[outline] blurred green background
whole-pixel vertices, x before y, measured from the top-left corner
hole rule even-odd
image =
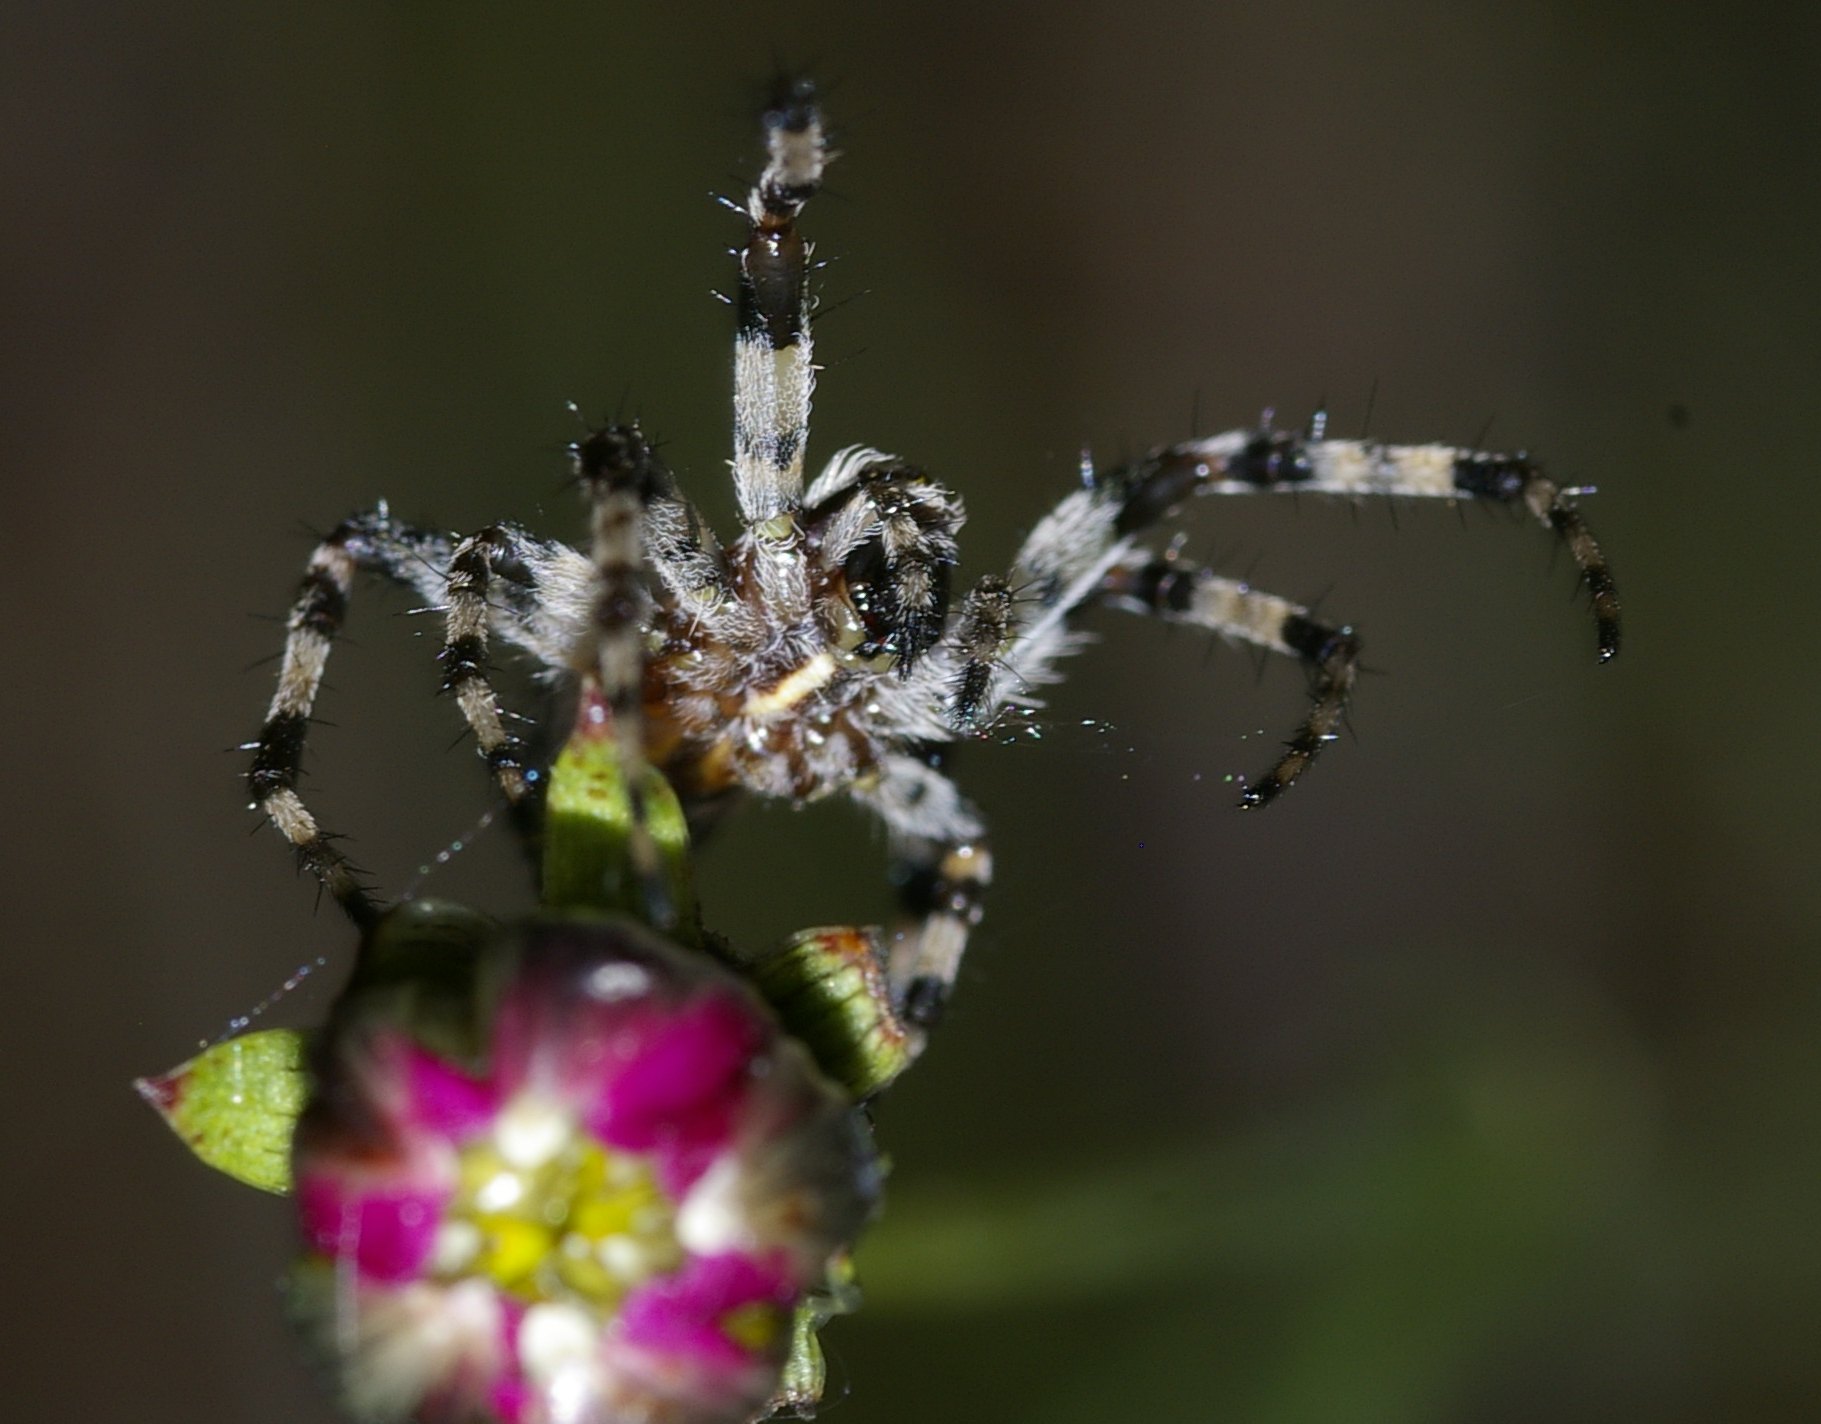
[[[964,578],[1002,565],[1033,517],[1069,487],[1082,441],[1107,459],[1153,442],[1330,402],[1336,431],[1385,435],[1526,445],[1581,482],[1626,596],[1627,651],[1596,669],[1590,619],[1541,532],[1474,511],[1205,500],[1189,516],[1190,552],[1361,626],[1373,665],[1348,742],[1268,816],[1235,815],[1227,775],[1258,771],[1301,707],[1298,674],[1114,613],[1058,693],[1044,741],[967,749],[957,772],[995,820],[1000,880],[940,1045],[878,1114],[897,1166],[888,1213],[860,1257],[869,1305],[829,1334],[843,1421],[1669,1421],[1820,1418],[1814,700],[1819,21],[1769,6],[1337,4],[252,5],[204,3],[17,5],[0,12],[0,289],[5,292],[6,894],[14,908],[0,1049],[6,1104],[6,1414],[18,1420],[329,1420],[282,1319],[287,1213],[191,1163],[128,1091],[320,957],[328,967],[268,1021],[316,1019],[351,945],[244,808],[236,753],[263,711],[281,615],[315,529],[384,494],[406,515],[466,530],[505,515],[574,535],[582,516],[561,484],[571,398],[591,414],[637,410],[725,530],[729,321],[714,300],[739,223],[712,203],[754,170],[753,105],[776,58],[823,74],[843,156],[808,221],[828,268],[813,458],[859,439],[915,458],[967,494]],[[434,689],[434,628],[373,597],[333,669],[311,765],[322,811],[394,890],[483,814],[486,784]],[[709,912],[744,941],[885,911],[880,849],[857,814],[751,808],[708,849]],[[423,883],[506,913],[527,899],[507,838],[494,830]]]

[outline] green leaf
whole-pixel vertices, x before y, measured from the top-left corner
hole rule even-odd
[[[302,1036],[294,1030],[256,1031],[215,1045],[167,1073],[135,1080],[135,1087],[202,1162],[236,1179],[270,1193],[285,1194],[291,1187],[290,1151],[294,1125],[307,1097]]]
[[[617,742],[598,689],[585,685],[575,729],[552,768],[544,821],[542,901],[546,909],[621,911],[651,922],[646,887],[637,871],[634,854],[635,814]],[[643,830],[655,855],[674,924],[657,926],[687,945],[698,946],[702,938],[695,902],[686,819],[674,791],[656,768],[645,768],[639,783]]]

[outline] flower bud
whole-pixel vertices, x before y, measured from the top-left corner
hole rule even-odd
[[[293,1168],[306,1254],[294,1277],[297,1312],[337,1364],[348,1403],[361,1418],[500,1424],[734,1424],[757,1415],[777,1391],[799,1305],[828,1287],[831,1269],[873,1207],[878,1173],[862,1118],[739,978],[624,919],[531,921],[467,954],[470,1012],[452,1016],[448,994],[426,1024],[415,979],[358,977],[314,1047],[315,1093],[298,1124]]]

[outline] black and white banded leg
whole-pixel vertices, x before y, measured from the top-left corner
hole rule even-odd
[[[886,935],[886,972],[898,1013],[913,1036],[913,1051],[920,1052],[929,1031],[939,1022],[957,978],[969,938],[982,919],[984,895],[992,880],[992,860],[982,820],[945,775],[914,757],[888,757],[878,784],[858,794],[885,822],[892,859],[891,877],[898,887],[902,917]]]
[[[1290,786],[1338,734],[1358,672],[1360,641],[1351,628],[1320,622],[1308,608],[1168,556],[1139,552],[1113,566],[1104,577],[1101,599],[1117,607],[1156,614],[1167,620],[1205,629],[1226,638],[1300,660],[1311,675],[1311,707],[1272,770],[1246,788],[1241,803],[1246,808],[1263,807]]]
[[[357,574],[369,571],[414,588],[429,602],[440,602],[452,552],[446,537],[393,522],[384,505],[345,521],[314,549],[287,621],[287,633],[277,685],[258,739],[242,748],[254,754],[246,779],[253,806],[264,814],[294,848],[301,866],[311,873],[357,925],[366,926],[377,916],[378,907],[355,869],[307,807],[297,789],[308,728],[333,642],[341,629]]]
[[[646,507],[669,491],[669,477],[638,428],[612,424],[592,434],[575,447],[577,477],[590,501],[595,586],[588,632],[574,650],[574,668],[585,684],[594,682],[611,718],[614,741],[631,811],[628,846],[633,870],[641,886],[648,920],[661,930],[673,927],[676,915],[649,824],[645,785],[649,774],[643,727],[645,636],[649,597],[641,579],[644,567],[642,529]]]
[[[992,618],[964,615],[953,623],[944,642],[959,670],[959,689],[947,698],[955,731],[978,730],[1009,704],[1033,704],[1031,690],[1057,679],[1056,662],[1081,644],[1070,618],[1080,606],[1116,594],[1141,604],[1197,598],[1197,581],[1185,571],[1156,566],[1149,589],[1136,582],[1154,558],[1135,543],[1136,536],[1171,517],[1191,495],[1302,491],[1336,495],[1476,499],[1523,508],[1555,534],[1571,555],[1592,598],[1599,658],[1609,660],[1620,647],[1620,611],[1612,571],[1567,490],[1555,484],[1528,458],[1439,445],[1393,446],[1364,441],[1326,440],[1268,428],[1240,431],[1157,449],[1128,465],[1103,473],[1083,458],[1083,487],[1066,497],[1034,526],[1017,556],[1007,586],[1013,594],[1009,627],[995,659]],[[1243,805],[1263,806],[1287,787],[1338,729],[1356,670],[1357,644],[1347,630],[1322,625],[1303,610],[1264,639],[1246,631],[1249,619],[1271,620],[1271,604],[1219,609],[1230,592],[1208,575],[1199,595],[1209,619],[1232,615],[1240,625],[1217,630],[1297,655],[1316,673],[1315,705],[1276,769],[1247,792]]]
[[[1620,614],[1616,585],[1607,561],[1574,502],[1575,491],[1561,487],[1523,453],[1505,454],[1439,444],[1397,446],[1370,441],[1313,439],[1296,432],[1265,428],[1235,431],[1159,449],[1106,477],[1122,501],[1115,527],[1119,535],[1137,532],[1168,516],[1191,495],[1273,492],[1479,500],[1523,509],[1557,537],[1573,559],[1593,604],[1599,660],[1614,658],[1620,648]]]
[[[763,118],[768,160],[747,201],[748,236],[738,254],[737,323],[734,370],[734,485],[741,516],[760,546],[766,597],[783,620],[799,619],[809,608],[810,588],[797,525],[814,380],[810,274],[812,249],[797,227],[798,215],[820,187],[829,154],[813,84],[798,79],[783,84]]]
[[[992,879],[991,851],[984,835],[957,842],[921,842],[908,844],[894,860],[890,872],[900,888],[900,905],[904,920],[892,930],[886,968],[901,1019],[917,1035],[926,1036],[940,1021],[956,981],[969,938],[982,920],[984,895]]]
[[[919,660],[942,637],[951,569],[960,558],[956,536],[964,518],[960,501],[918,467],[871,450],[854,448],[839,453],[807,491],[808,517],[822,528],[819,551],[824,568],[840,570],[852,616],[839,630],[835,644],[845,662],[908,677]]]
[[[535,791],[542,779],[528,763],[524,741],[507,730],[505,716],[489,677],[489,638],[497,587],[505,570],[525,579],[527,545],[535,541],[523,531],[508,525],[495,525],[468,537],[457,545],[450,560],[446,589],[446,634],[441,656],[443,671],[442,690],[454,698],[476,740],[477,750],[516,813],[536,803]]]

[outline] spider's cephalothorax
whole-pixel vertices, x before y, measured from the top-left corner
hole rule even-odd
[[[981,817],[934,764],[934,749],[990,727],[1010,706],[1028,707],[1078,641],[1073,616],[1101,603],[1154,614],[1300,661],[1311,675],[1312,706],[1273,767],[1244,789],[1242,805],[1263,806],[1289,787],[1336,735],[1358,672],[1359,638],[1300,605],[1193,565],[1147,538],[1190,497],[1266,491],[1480,500],[1525,510],[1566,546],[1592,599],[1601,659],[1619,650],[1619,608],[1610,570],[1567,491],[1527,458],[1434,444],[1401,446],[1260,427],[1165,446],[1116,469],[1083,464],[1081,485],[1037,521],[1005,573],[980,576],[958,600],[951,585],[963,512],[960,499],[916,466],[866,448],[842,450],[805,487],[804,466],[812,388],[810,250],[797,225],[831,158],[813,89],[800,81],[783,87],[763,119],[769,160],[744,206],[748,233],[738,255],[733,479],[744,529],[724,549],[635,428],[610,426],[576,444],[576,467],[595,511],[591,554],[502,523],[462,539],[397,523],[384,505],[346,521],[315,552],[292,615],[283,668],[249,779],[254,799],[356,921],[371,922],[376,908],[296,793],[305,725],[357,571],[413,587],[448,618],[442,673],[503,792],[535,832],[543,771],[509,729],[486,675],[491,640],[502,639],[557,674],[584,671],[599,647],[601,684],[629,765],[641,756],[667,774],[697,826],[742,792],[802,802],[843,792],[877,813],[888,831],[905,916],[878,951],[897,1006],[919,1035],[940,1014],[991,872]]]

